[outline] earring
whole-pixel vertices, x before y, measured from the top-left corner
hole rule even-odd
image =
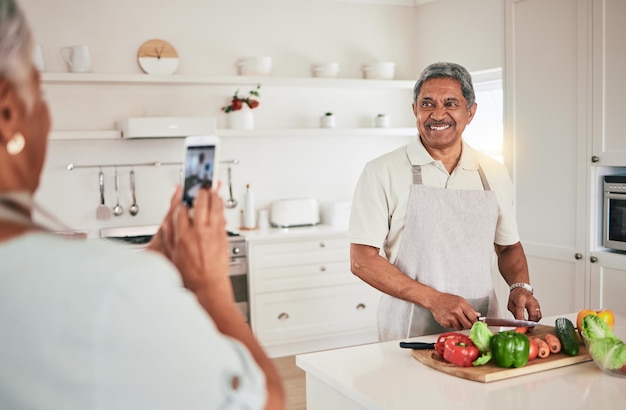
[[[12,139],[8,141],[6,147],[8,154],[14,156],[20,154],[23,149],[25,145],[25,139],[23,134],[19,133],[14,134]]]

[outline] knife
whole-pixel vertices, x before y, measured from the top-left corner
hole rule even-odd
[[[528,327],[532,328],[538,325],[538,322],[523,320],[508,319],[500,318],[482,317],[478,317],[478,321],[483,322],[490,326],[496,326],[519,327]]]
[[[400,347],[403,348],[408,348],[416,350],[433,350],[435,347],[435,343],[417,342],[400,342]]]

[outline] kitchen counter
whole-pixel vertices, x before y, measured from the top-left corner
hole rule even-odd
[[[482,383],[458,378],[430,368],[420,363],[411,356],[411,350],[399,348],[397,340],[300,355],[296,356],[296,364],[306,372],[307,410],[328,409],[367,409],[402,410],[428,406],[434,409],[547,409],[613,409],[626,407],[626,378],[614,377],[603,373],[592,361],[489,383]],[[626,341],[626,316],[616,314],[615,334]],[[434,336],[424,336],[407,340],[434,342]],[[540,323],[552,325],[557,316],[544,318]],[[575,322],[576,314],[561,315]]]
[[[247,242],[254,242],[279,239],[302,238],[322,236],[347,236],[347,227],[343,226],[324,225],[320,224],[321,225],[287,228],[268,228],[253,230],[241,230],[236,232],[246,237]]]

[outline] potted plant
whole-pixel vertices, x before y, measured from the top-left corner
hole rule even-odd
[[[261,87],[259,83],[255,89],[249,91],[249,95],[245,97],[239,96],[239,89],[236,90],[229,104],[221,108],[227,115],[230,128],[239,129],[252,129],[254,124],[253,112],[251,110],[259,106],[259,99],[260,95],[259,91]]]
[[[382,128],[388,128],[390,125],[390,118],[387,114],[380,113],[374,118],[375,127]]]
[[[332,112],[326,112],[320,119],[320,126],[323,128],[334,128],[335,126],[335,117]]]

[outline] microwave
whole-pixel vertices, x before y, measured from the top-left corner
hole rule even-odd
[[[604,247],[620,251],[626,251],[626,175],[608,175],[604,177],[604,193],[603,206],[604,210],[603,225],[603,245]]]

